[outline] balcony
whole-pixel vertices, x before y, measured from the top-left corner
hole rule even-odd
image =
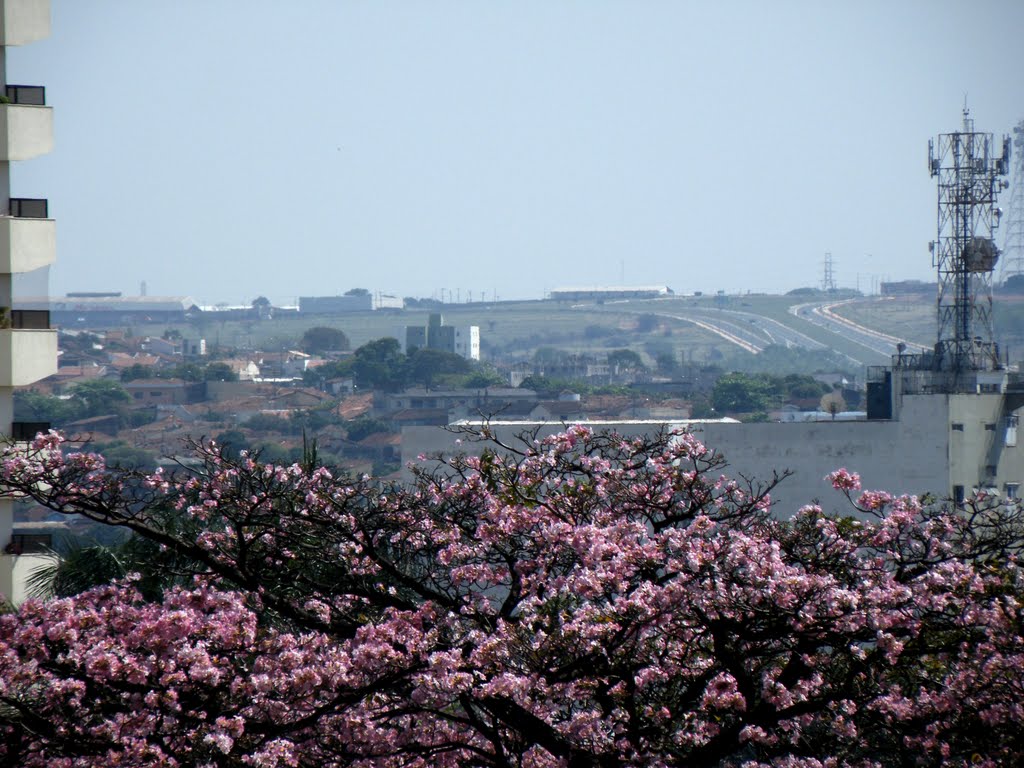
[[[45,100],[45,89],[39,86],[8,86],[7,93],[8,103],[0,104],[0,161],[17,161],[30,159],[50,153],[54,147],[53,118],[52,108],[38,102]]]
[[[47,433],[52,425],[48,422],[19,422],[17,421],[12,423],[11,428],[10,438],[17,442],[29,442],[35,439],[38,433]]]
[[[47,38],[50,34],[50,0],[0,0],[0,45],[7,46],[23,45]]]
[[[14,327],[15,323],[32,326],[42,325],[44,314],[48,319],[48,312],[19,311],[10,314],[10,327],[0,328],[0,387],[26,386],[57,373],[57,331],[35,327]]]
[[[56,260],[56,222],[48,218],[17,216],[0,216],[0,273],[20,273],[29,272],[53,264]],[[23,207],[20,201],[12,201],[14,208],[20,211]],[[30,212],[40,212],[38,201],[33,205],[25,207],[38,209]],[[46,201],[42,201],[42,212],[47,212]]]

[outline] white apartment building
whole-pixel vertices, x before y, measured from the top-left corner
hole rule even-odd
[[[53,146],[53,120],[51,108],[45,105],[45,89],[40,86],[9,83],[6,74],[7,47],[28,44],[47,37],[50,32],[50,0],[0,0],[0,129],[0,433],[11,439],[30,439],[40,425],[13,422],[13,388],[29,385],[57,372],[57,331],[49,329],[49,311],[20,308],[14,284],[16,276],[48,268],[56,259],[55,222],[49,218],[47,200],[19,198],[10,183],[10,165],[49,153]],[[24,597],[21,587],[25,576],[39,563],[30,550],[38,541],[35,535],[14,535],[11,500],[0,500],[0,594],[17,603]]]

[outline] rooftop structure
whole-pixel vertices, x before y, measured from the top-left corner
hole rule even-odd
[[[992,275],[1000,254],[993,239],[1001,213],[996,204],[998,193],[1008,185],[998,178],[1009,173],[1010,139],[1003,138],[1001,150],[994,144],[992,134],[976,131],[973,118],[964,109],[962,130],[938,136],[937,142],[929,142],[929,172],[937,180],[938,202],[938,232],[930,247],[939,280],[938,306],[938,336],[933,357],[925,363],[933,370],[959,372],[992,370],[1001,367],[992,324]]]
[[[579,287],[561,288],[550,291],[549,298],[553,300],[570,301],[632,299],[660,298],[675,295],[671,288],[661,285],[656,286],[633,286]]]

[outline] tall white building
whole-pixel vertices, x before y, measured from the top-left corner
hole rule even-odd
[[[53,146],[53,112],[45,103],[44,87],[8,82],[6,60],[7,47],[33,43],[50,34],[50,0],[0,0],[0,116],[0,434],[17,439],[28,439],[38,425],[14,423],[13,388],[31,384],[55,373],[57,368],[57,333],[49,328],[49,311],[19,308],[15,287],[15,276],[47,269],[56,259],[55,222],[49,218],[47,200],[21,198],[11,188],[10,165],[49,153]],[[0,593],[16,602],[21,596],[16,573],[24,569],[26,557],[25,543],[13,535],[12,502],[0,499]]]

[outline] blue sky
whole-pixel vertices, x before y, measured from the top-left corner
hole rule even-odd
[[[58,226],[59,261],[51,273],[51,291],[116,290],[135,295],[144,280],[151,295],[189,294],[203,302],[246,302],[263,293],[279,303],[361,287],[404,296],[539,298],[549,289],[573,285],[666,284],[678,291],[779,291],[820,283],[824,253],[832,252],[837,284],[868,289],[878,277],[932,279],[927,243],[935,234],[935,190],[926,168],[927,139],[959,127],[965,94],[978,128],[1002,135],[1024,116],[1024,3],[1017,0],[871,2],[662,2],[635,0],[476,2],[361,0],[52,0],[52,37],[8,53],[8,82],[45,85],[56,119],[56,149],[51,156],[18,164],[12,173],[12,195],[49,198]]]

